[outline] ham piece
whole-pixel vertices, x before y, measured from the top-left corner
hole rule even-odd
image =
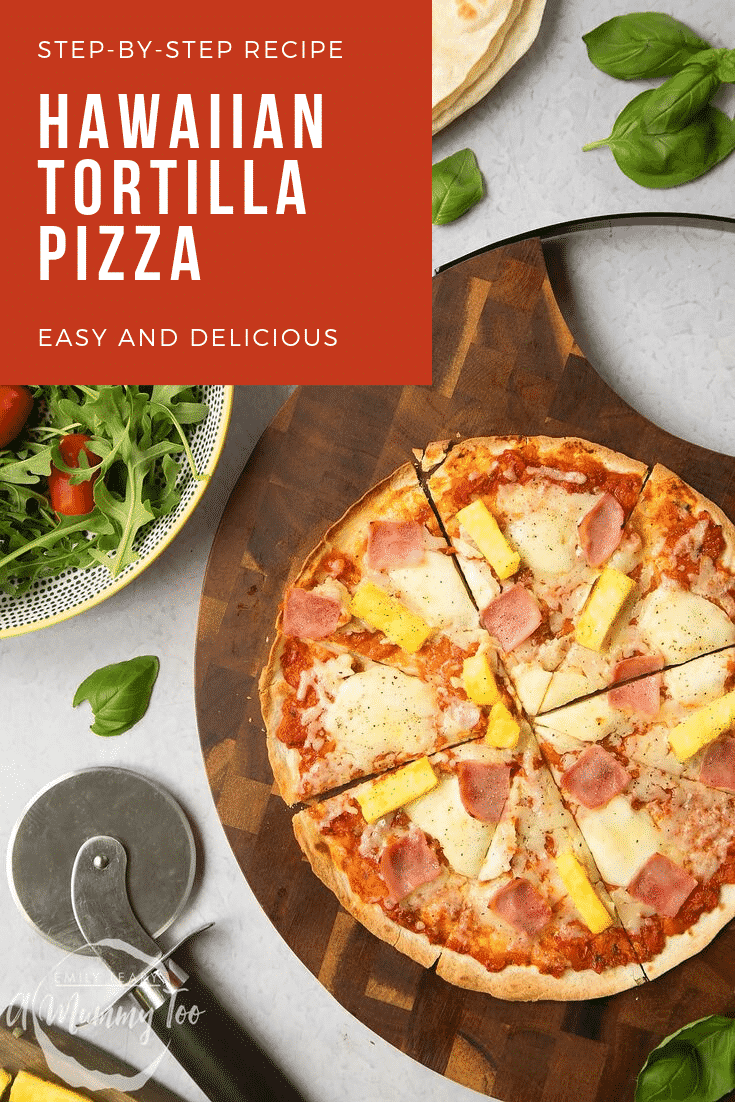
[[[297,587],[293,587],[287,591],[283,609],[282,630],[285,635],[314,640],[325,639],[337,629],[341,614],[341,605],[337,600]]]
[[[460,795],[464,807],[469,815],[483,822],[498,823],[510,789],[510,765],[499,763],[491,763],[469,760],[459,762],[457,772]]]
[[[657,914],[666,917],[675,917],[683,904],[697,885],[697,880],[663,854],[655,853],[641,868],[627,887],[628,893],[646,905],[652,907]]]
[[[532,936],[541,931],[551,918],[551,908],[529,881],[523,878],[516,878],[500,890],[490,902],[490,907],[503,919],[519,931]]]
[[[367,563],[370,568],[379,571],[419,565],[423,560],[425,551],[423,526],[416,521],[374,521],[369,524],[367,550]]]
[[[617,759],[599,745],[593,745],[583,752],[574,765],[563,774],[560,787],[586,808],[595,809],[604,806],[625,789],[630,781],[630,776]]]
[[[711,743],[706,752],[700,769],[699,780],[707,786],[725,790],[735,792],[735,739],[728,737],[722,737]]]
[[[578,532],[583,553],[588,564],[594,567],[602,566],[619,546],[622,538],[622,530],[625,518],[623,508],[613,495],[606,491],[587,514],[583,517],[578,526]]]
[[[662,684],[662,676],[660,671],[665,663],[661,655],[639,655],[618,662],[614,668],[612,678],[614,682],[628,681],[608,690],[608,700],[611,706],[623,711],[643,715],[653,719],[660,711],[660,695]],[[648,673],[652,676],[640,676]],[[628,680],[632,678],[639,680]]]
[[[435,879],[441,873],[441,866],[436,854],[429,844],[422,830],[415,829],[405,836],[387,845],[380,856],[380,874],[386,885],[392,900],[398,902],[418,887]]]
[[[521,584],[516,583],[507,588],[482,611],[480,617],[483,627],[496,638],[503,652],[508,653],[532,635],[542,620],[541,610],[533,595]]]

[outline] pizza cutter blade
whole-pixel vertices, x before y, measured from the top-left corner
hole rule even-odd
[[[136,916],[153,939],[161,935],[182,912],[194,881],[196,855],[192,830],[182,810],[162,787],[135,773],[121,768],[92,768],[68,774],[42,789],[24,810],[12,834],[8,851],[8,872],[11,891],[21,912],[46,939],[65,951],[93,954],[75,920],[70,888],[73,865],[81,845],[92,835],[113,835],[123,844],[128,858],[127,891]]]
[[[10,838],[7,863],[11,892],[22,913],[42,935],[64,950],[97,955],[149,1015],[151,1028],[212,1102],[283,1102],[299,1098],[277,1069],[199,980],[179,967],[154,940],[181,914],[193,884],[196,854],[192,830],[181,808],[160,785],[131,771],[118,768],[94,768],[67,775],[43,789],[25,809]]]

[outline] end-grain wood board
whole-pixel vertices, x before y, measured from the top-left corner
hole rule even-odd
[[[69,1083],[50,1069],[37,1038],[32,1015],[21,1005],[5,1008],[0,1026],[0,1067],[14,1075],[21,1071],[27,1071],[50,1083],[69,1089]],[[92,1044],[77,1033],[73,1035],[57,1027],[44,1022],[43,1032],[61,1054],[60,1059],[67,1057],[79,1063],[92,1074],[99,1073],[101,1083],[106,1078],[117,1076],[119,1082],[130,1081],[140,1070],[130,1066],[117,1057]],[[80,1095],[102,1102],[181,1102],[181,1098],[151,1078],[132,1095],[110,1086],[95,1090],[79,1087]]]
[[[291,813],[274,790],[258,703],[257,681],[271,642],[278,604],[286,584],[329,525],[366,491],[432,439],[515,433],[582,436],[649,463],[663,462],[735,518],[735,460],[680,440],[653,425],[623,402],[593,370],[564,322],[550,283],[539,238],[505,245],[466,260],[434,277],[433,386],[308,388],[296,390],[260,440],[232,495],[215,539],[203,586],[196,655],[196,696],[201,742],[213,798],[236,858],[268,917],[295,953],[343,1006],[378,1034],[430,1068],[477,1091],[510,1102],[625,1102],[633,1097],[635,1078],[651,1048],[677,1027],[711,1013],[735,1013],[735,923],[723,931],[704,952],[654,982],[612,997],[580,1003],[510,1003],[449,985],[368,933],[341,909],[304,860],[291,832]]]

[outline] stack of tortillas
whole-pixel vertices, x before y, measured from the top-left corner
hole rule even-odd
[[[536,38],[546,0],[432,0],[432,52],[433,68],[432,91],[432,133],[436,133],[482,98],[528,49]]]

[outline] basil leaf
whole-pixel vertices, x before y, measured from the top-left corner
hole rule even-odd
[[[647,90],[634,98],[621,112],[608,138],[585,145],[585,150],[608,144],[620,169],[631,179],[642,186],[653,188],[674,187],[698,178],[735,150],[735,122],[711,104],[705,107],[692,122],[677,131],[650,135],[643,129],[642,119],[645,106],[656,90]]]
[[[726,1094],[735,1088],[735,1019],[713,1015],[689,1024],[663,1040],[649,1056],[638,1076],[634,1102],[674,1102],[678,1100],[689,1102],[718,1102]]]
[[[697,114],[710,100],[720,86],[720,81],[714,70],[717,58],[713,57],[709,67],[698,63],[689,64],[653,91],[647,100],[642,113],[643,128],[650,134],[660,134],[681,129],[695,118]]]
[[[97,670],[87,677],[78,688],[73,699],[74,708],[84,701],[90,702],[95,720],[90,729],[95,733],[107,737],[122,734],[140,720],[147,710],[153,687],[159,671],[159,660],[156,656],[148,655],[108,665]]]
[[[687,27],[674,18],[663,13],[651,12],[641,12],[614,17],[583,36],[590,60],[596,67],[609,75],[625,80],[674,75],[698,52],[708,48],[709,44],[699,38]]]
[[[652,88],[639,94],[624,107],[616,119],[611,133],[607,138],[588,143],[581,148],[586,151],[606,145],[612,146],[612,142],[619,141],[629,134],[639,129],[644,107],[647,101],[653,93]]]
[[[689,1100],[695,1097],[701,1081],[700,1063],[695,1046],[684,1042],[672,1041],[663,1049],[654,1051],[638,1078],[635,1102],[654,1102],[677,1099]]]
[[[475,155],[470,149],[464,149],[434,164],[432,168],[432,223],[436,225],[445,224],[456,220],[479,201],[483,197],[484,191],[483,183]]]
[[[716,67],[716,73],[720,80],[725,83],[735,83],[735,49],[727,50],[718,51],[718,57]]]

